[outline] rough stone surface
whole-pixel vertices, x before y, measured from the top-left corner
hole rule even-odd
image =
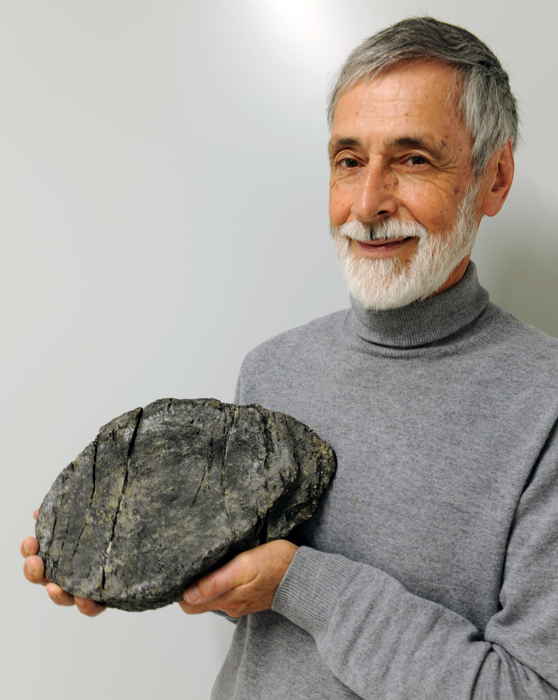
[[[132,612],[160,607],[181,599],[183,590],[205,573],[230,559],[234,554],[264,542],[284,537],[314,512],[320,496],[335,471],[335,456],[331,447],[306,426],[287,415],[269,411],[257,405],[239,407],[212,399],[180,400],[164,399],[120,416],[101,428],[97,438],[59,475],[42,504],[36,529],[47,578],[71,593]]]

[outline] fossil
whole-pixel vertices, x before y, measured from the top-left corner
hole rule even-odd
[[[273,539],[285,538],[294,528],[311,516],[336,469],[335,453],[313,430],[286,414],[266,410],[258,405],[237,406],[212,399],[177,400],[163,399],[124,414],[103,426],[95,440],[60,474],[42,503],[36,527],[40,555],[45,563],[45,576],[70,593],[131,612],[157,608],[181,599],[183,590],[205,573],[221,565],[237,553]]]

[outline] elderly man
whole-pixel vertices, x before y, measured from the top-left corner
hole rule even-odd
[[[295,542],[277,541],[244,553],[185,592],[182,607],[189,614],[218,609],[239,620],[231,648],[212,695],[221,699],[460,698],[558,698],[558,372],[558,343],[491,304],[469,260],[480,219],[499,213],[511,186],[518,119],[507,76],[493,53],[468,31],[428,18],[405,20],[367,40],[353,52],[341,70],[330,101],[330,215],[333,240],[352,294],[352,307],[275,337],[249,354],[241,371],[236,400],[287,412],[316,429],[336,449],[338,472],[316,515],[298,531]],[[34,539],[23,544],[28,579],[45,583]],[[75,601],[52,583],[46,589],[59,605]],[[81,611],[92,616],[101,610],[95,603],[78,600]]]

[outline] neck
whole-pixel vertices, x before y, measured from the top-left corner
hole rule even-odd
[[[466,271],[469,264],[470,258],[470,253],[455,267],[450,275],[446,281],[432,296],[435,296],[446,291],[457,284],[463,277]]]
[[[438,343],[452,336],[458,335],[482,313],[488,304],[488,293],[479,284],[474,263],[470,262],[460,279],[448,289],[422,301],[418,301],[400,308],[379,311],[366,309],[356,299],[351,298],[356,333],[364,340],[372,344],[390,347],[409,348]]]

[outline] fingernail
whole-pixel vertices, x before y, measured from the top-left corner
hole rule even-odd
[[[186,590],[183,595],[184,600],[189,603],[194,604],[200,599],[200,595],[198,590],[196,586],[192,586],[192,587]]]
[[[39,574],[39,569],[32,565],[30,561],[27,561],[26,564],[28,572],[28,573],[34,577],[37,577]]]
[[[84,604],[84,599],[77,597],[74,596],[74,601],[76,604],[76,605],[80,606]]]

